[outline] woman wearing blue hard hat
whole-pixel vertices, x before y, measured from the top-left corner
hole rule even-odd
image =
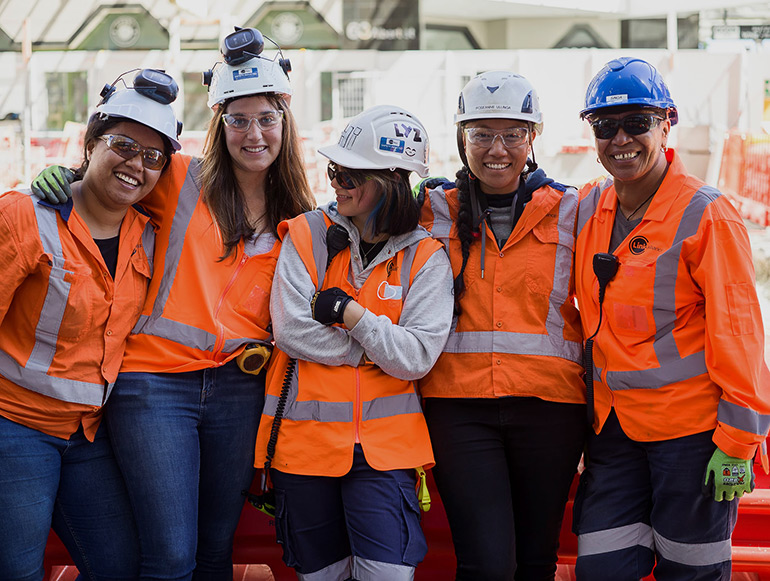
[[[136,518],[141,545],[141,579],[232,580],[232,545],[245,499],[241,492],[249,487],[254,475],[254,445],[264,400],[265,364],[271,349],[269,297],[280,246],[277,224],[315,206],[304,172],[299,133],[289,107],[291,91],[288,60],[262,55],[263,39],[256,29],[238,29],[223,41],[223,61],[203,75],[213,112],[202,159],[180,154],[142,205],[159,223],[156,248],[156,270],[139,321],[129,339],[107,419],[116,455],[125,477]]]
[[[75,172],[79,180],[72,186],[72,198],[56,204],[36,199],[29,190],[9,191],[0,198],[0,269],[4,272],[0,286],[0,549],[0,578],[9,581],[44,578],[44,552],[51,527],[59,535],[84,580],[135,580],[138,575],[138,538],[127,491],[112,449],[103,418],[103,407],[112,393],[128,337],[139,316],[153,268],[154,227],[147,217],[131,207],[155,187],[178,146],[176,117],[169,103],[176,98],[176,82],[160,71],[145,69],[135,75],[132,87],[112,85],[89,120],[84,137],[83,162]],[[167,88],[161,95],[147,89],[157,85]]]
[[[589,420],[593,428],[587,443],[586,464],[575,501],[573,528],[579,538],[576,577],[587,580],[636,580],[654,571],[657,580],[730,580],[731,558],[730,536],[736,520],[738,498],[753,489],[752,459],[770,426],[770,383],[764,357],[764,337],[747,232],[738,213],[721,193],[688,173],[674,150],[667,147],[671,127],[678,122],[678,111],[658,70],[639,58],[619,58],[608,63],[590,82],[581,116],[592,125],[599,160],[611,176],[586,185],[581,192],[576,249],[576,290],[586,339],[585,360]]]

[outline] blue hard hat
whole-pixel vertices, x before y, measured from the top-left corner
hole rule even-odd
[[[669,91],[659,72],[649,63],[641,59],[629,57],[622,57],[609,62],[594,76],[587,89],[585,99],[585,107],[580,113],[581,118],[602,109],[628,105],[636,105],[640,107],[652,107],[666,110],[672,125],[678,122],[678,113]]]

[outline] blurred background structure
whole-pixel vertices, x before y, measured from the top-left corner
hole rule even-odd
[[[293,108],[303,134],[311,182],[321,199],[328,193],[323,167],[315,151],[339,133],[347,118],[374,104],[393,103],[416,113],[427,126],[432,139],[432,174],[453,176],[459,164],[452,121],[460,88],[476,73],[495,68],[509,69],[525,75],[537,87],[545,117],[545,132],[536,142],[537,161],[555,178],[577,186],[601,173],[587,126],[577,118],[587,83],[605,62],[617,56],[636,55],[653,62],[665,76],[680,111],[680,122],[671,135],[691,171],[715,185],[721,180],[723,188],[745,198],[746,211],[765,226],[768,179],[770,101],[770,3],[735,0],[522,0],[133,0],[0,0],[0,191],[27,182],[49,163],[75,164],[80,160],[82,127],[95,106],[101,87],[132,67],[153,67],[167,70],[180,81],[181,95],[175,106],[184,123],[184,152],[200,153],[209,116],[201,76],[219,57],[219,40],[237,25],[256,27],[282,47],[292,64]],[[266,41],[265,54],[274,52]]]

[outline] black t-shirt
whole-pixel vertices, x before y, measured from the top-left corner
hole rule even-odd
[[[114,237],[106,239],[93,239],[101,253],[107,267],[113,279],[115,279],[118,256],[119,235]]]

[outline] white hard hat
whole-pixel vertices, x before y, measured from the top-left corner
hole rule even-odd
[[[319,153],[338,165],[350,169],[386,169],[397,168],[416,172],[422,177],[428,177],[429,143],[427,132],[421,122],[407,111],[397,106],[379,105],[368,109],[351,119],[342,134],[337,144],[319,148]]]
[[[113,83],[105,86],[102,92],[102,101],[97,105],[95,115],[126,118],[140,123],[160,133],[169,139],[175,151],[181,150],[181,145],[177,138],[181,132],[181,124],[177,120],[170,103],[175,100],[178,88],[174,80],[163,71],[152,69],[143,69],[135,77],[133,87],[127,87],[122,77],[131,71],[124,73]],[[117,80],[123,81],[123,88],[117,88]]]
[[[542,132],[542,115],[536,91],[529,81],[520,75],[506,71],[489,71],[478,75],[469,81],[462,90],[459,97],[458,109],[454,119],[455,123],[481,119],[514,119],[532,123],[537,134]]]
[[[213,109],[226,100],[232,98],[265,93],[278,93],[288,95],[292,94],[291,88],[288,76],[279,62],[259,56],[240,64],[232,65],[219,61],[210,72],[210,80],[208,92],[208,106]],[[204,73],[204,82],[205,84],[206,73]]]

